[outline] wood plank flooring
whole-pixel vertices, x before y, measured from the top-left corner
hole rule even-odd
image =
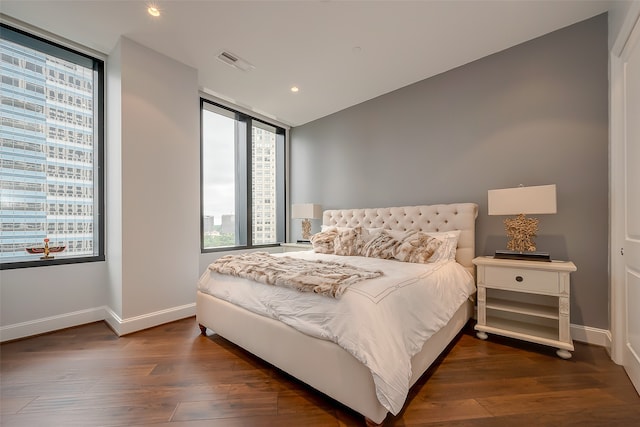
[[[119,338],[102,322],[95,323],[0,345],[0,425],[5,426],[155,426],[173,427],[364,426],[362,417],[214,334],[202,337],[193,317]],[[640,398],[621,367],[612,362],[603,348],[577,343],[573,358],[566,361],[556,357],[553,349],[493,336],[487,342],[476,339],[470,323],[445,353],[411,390],[405,409],[397,416],[387,416],[385,426],[622,426],[640,426]]]

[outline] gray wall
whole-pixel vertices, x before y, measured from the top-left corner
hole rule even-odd
[[[290,177],[291,203],[309,202],[320,203],[324,209],[392,206],[475,201],[481,207],[477,227],[476,253],[482,255],[507,247],[501,217],[487,216],[487,190],[525,185],[557,184],[558,214],[540,216],[540,234],[536,240],[538,249],[550,252],[555,259],[571,259],[579,270],[572,275],[571,323],[609,330],[608,301],[608,141],[607,14],[590,19],[293,129],[291,133],[291,162]],[[298,223],[292,222],[291,236],[295,239]]]

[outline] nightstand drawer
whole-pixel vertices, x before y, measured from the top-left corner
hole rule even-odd
[[[493,287],[499,287],[505,289],[552,294],[558,294],[559,290],[559,280],[557,272],[534,270],[530,270],[519,268],[494,267],[488,266],[485,269],[485,285]]]

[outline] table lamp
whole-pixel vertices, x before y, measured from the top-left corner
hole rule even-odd
[[[294,204],[292,207],[292,218],[297,219],[302,219],[302,237],[303,241],[309,241],[311,234],[311,224],[310,219],[322,219],[322,209],[321,205],[315,204]]]
[[[526,217],[526,215],[537,214],[556,214],[556,184],[526,187],[522,186],[514,188],[488,190],[488,215],[518,215],[513,218],[508,218],[504,220],[505,229],[508,237],[507,250],[497,250],[494,258],[520,259],[531,260],[550,261],[549,253],[536,251],[535,239],[538,229],[538,219]]]

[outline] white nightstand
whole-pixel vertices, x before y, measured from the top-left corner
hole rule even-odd
[[[283,252],[290,252],[305,251],[310,250],[313,248],[311,244],[312,243],[282,243],[279,245],[283,248]]]
[[[571,261],[554,261],[550,262],[497,259],[490,256],[474,258],[473,262],[477,267],[477,295],[478,305],[476,330],[479,339],[488,339],[487,332],[559,348],[556,355],[564,359],[569,359],[574,348],[570,333],[570,273],[576,271],[576,267]]]

